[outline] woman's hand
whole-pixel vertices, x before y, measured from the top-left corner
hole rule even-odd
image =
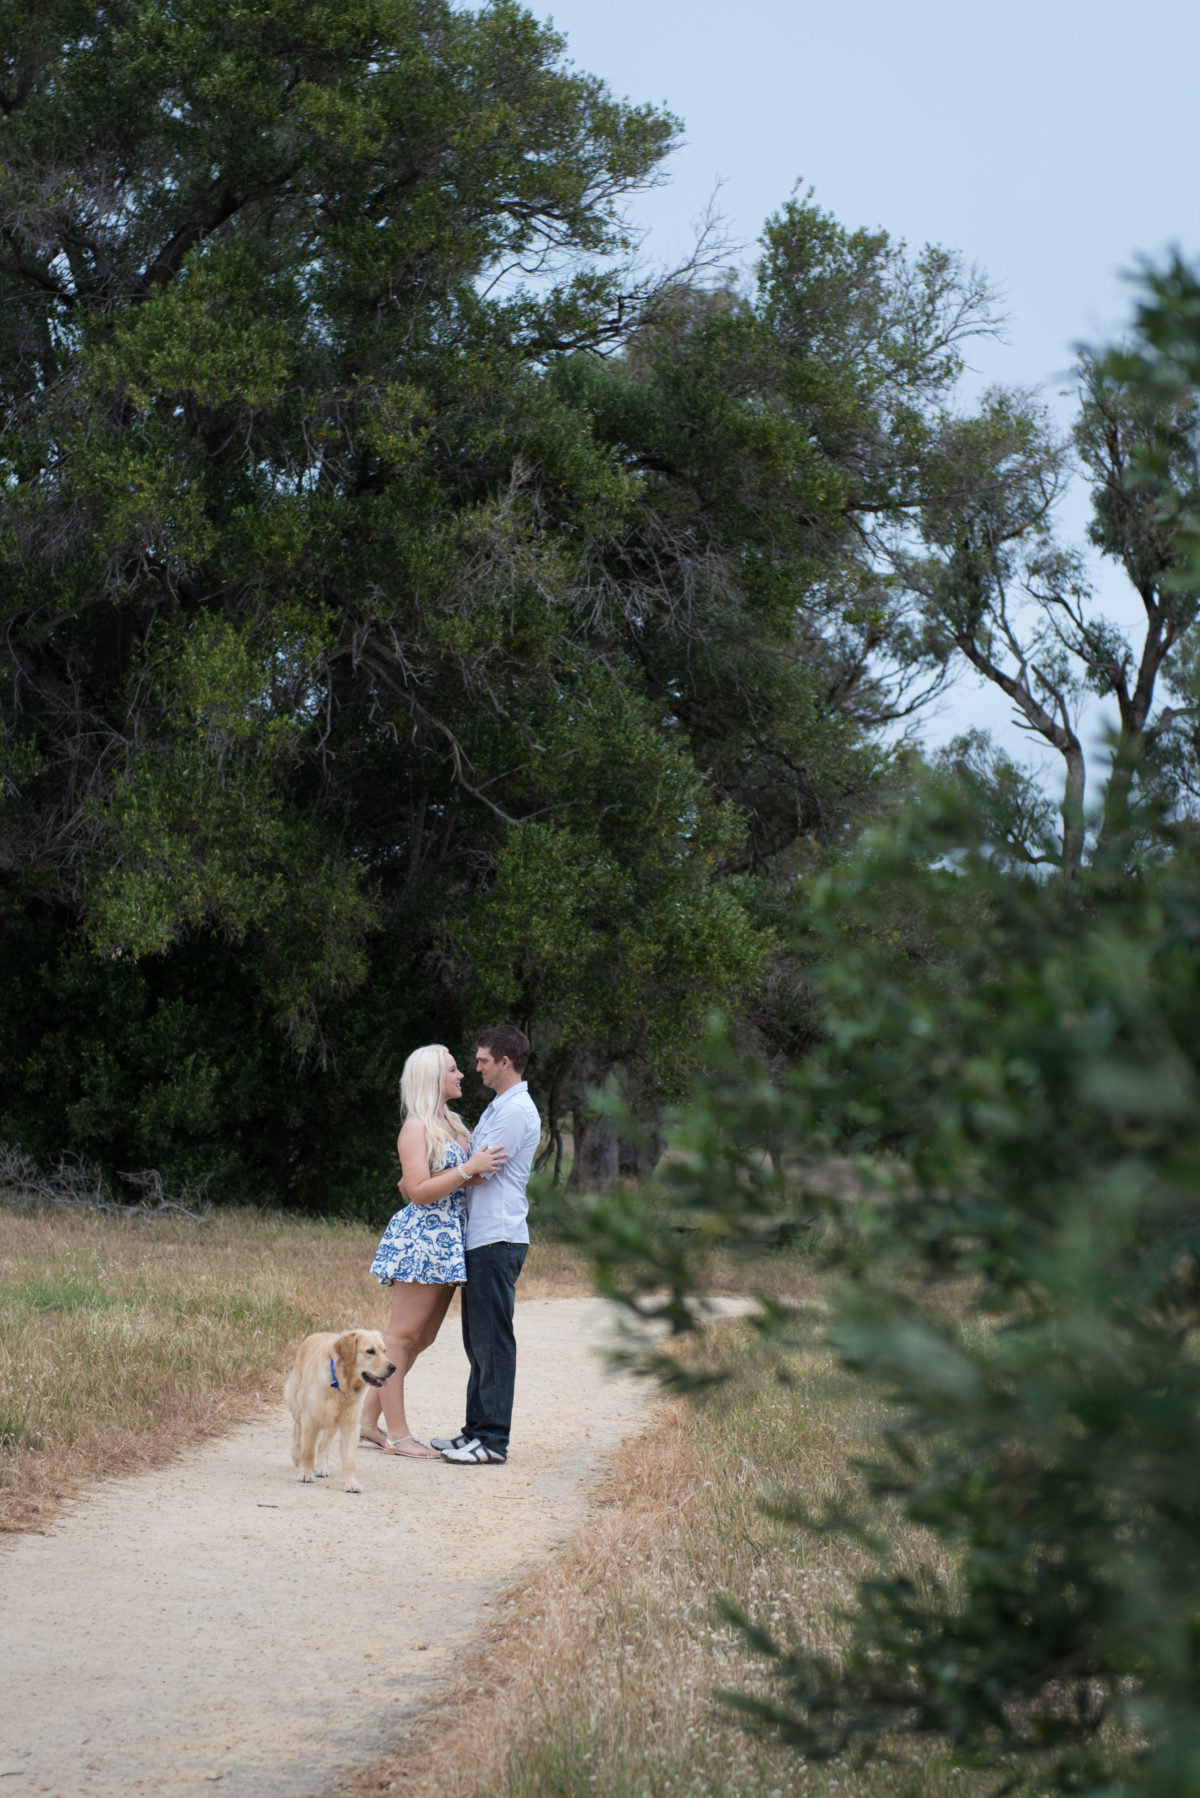
[[[484,1145],[473,1151],[463,1166],[463,1171],[471,1180],[486,1179],[499,1170],[509,1158],[509,1152],[501,1147],[491,1147]]]

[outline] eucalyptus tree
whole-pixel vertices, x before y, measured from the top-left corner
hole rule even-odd
[[[973,415],[946,418],[925,461],[927,488],[915,513],[883,552],[914,604],[921,651],[948,666],[963,662],[1011,699],[1019,724],[1062,757],[1063,777],[1059,832],[1010,830],[1009,841],[1028,862],[1051,862],[1073,881],[1088,846],[1087,759],[1080,718],[1089,696],[1112,702],[1116,731],[1094,832],[1100,846],[1122,835],[1135,779],[1170,803],[1191,807],[1196,786],[1196,698],[1192,682],[1192,638],[1200,587],[1188,572],[1179,526],[1179,505],[1196,492],[1200,415],[1193,389],[1152,389],[1132,376],[1124,352],[1083,357],[1078,369],[1079,408],[1070,441],[1059,437],[1044,406],[1033,395],[996,390]],[[1119,625],[1101,611],[1083,555],[1060,539],[1055,513],[1073,470],[1083,472],[1091,498],[1090,544],[1123,571],[1140,617],[1136,627]],[[1012,767],[1001,757],[984,784],[1011,784]],[[1019,807],[1030,821],[1042,818],[1036,795],[1026,794]]]

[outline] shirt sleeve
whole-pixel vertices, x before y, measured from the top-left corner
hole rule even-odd
[[[540,1122],[535,1111],[523,1105],[512,1105],[505,1108],[484,1128],[477,1126],[476,1141],[480,1146],[501,1147],[512,1157],[527,1149],[532,1135],[540,1136]]]

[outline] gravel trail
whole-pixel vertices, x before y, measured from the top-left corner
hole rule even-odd
[[[318,1798],[387,1748],[430,1693],[448,1676],[486,1618],[495,1595],[565,1538],[581,1519],[608,1453],[647,1419],[647,1383],[607,1374],[596,1351],[613,1329],[604,1300],[577,1298],[529,1300],[517,1306],[519,1368],[513,1451],[506,1467],[461,1467],[388,1458],[363,1446],[358,1459],[361,1496],[342,1493],[335,1450],[331,1480],[301,1487],[290,1463],[290,1421],[282,1407],[156,1472],[103,1484],[42,1536],[21,1537],[0,1558],[0,1666],[4,1668],[0,1731],[0,1798],[39,1793],[69,1798]],[[460,1427],[466,1366],[453,1317],[410,1380],[410,1417],[425,1436]]]

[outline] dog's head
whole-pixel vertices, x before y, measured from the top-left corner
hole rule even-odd
[[[395,1370],[395,1366],[388,1358],[382,1334],[375,1330],[353,1329],[343,1333],[334,1342],[332,1351],[341,1383],[345,1389],[354,1392],[361,1391],[364,1383],[380,1388]]]

